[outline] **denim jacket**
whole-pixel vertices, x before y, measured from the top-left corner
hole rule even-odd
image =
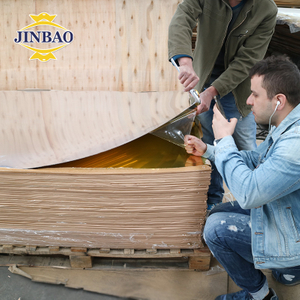
[[[238,151],[232,136],[224,137],[215,147],[209,145],[204,157],[214,161],[226,184],[242,208],[251,210],[252,251],[255,267],[259,269],[274,268],[284,268],[300,265],[300,103],[280,124],[277,128],[273,127],[264,142],[254,151]]]

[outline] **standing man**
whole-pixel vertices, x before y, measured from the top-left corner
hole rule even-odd
[[[232,118],[229,122],[214,107],[213,129],[216,139],[215,146],[207,145],[197,138],[192,136],[185,136],[186,151],[197,156],[203,156],[214,161],[217,168],[236,200],[232,203],[223,203],[214,208],[207,220],[204,230],[204,238],[211,251],[237,285],[243,289],[239,292],[220,296],[215,300],[246,300],[250,299],[261,300],[278,299],[274,291],[268,287],[268,283],[265,276],[260,269],[272,269],[272,273],[275,279],[284,284],[291,285],[300,284],[300,125],[300,73],[296,65],[284,57],[270,57],[254,65],[250,72],[252,92],[246,103],[251,104],[256,123],[273,126],[264,142],[254,151],[239,151],[232,137],[237,120]]]
[[[239,120],[233,136],[239,149],[250,150],[256,148],[256,127],[254,118],[246,101],[250,93],[250,80],[248,76],[250,68],[264,57],[275,28],[276,22],[277,8],[273,0],[184,0],[178,7],[169,27],[169,59],[173,58],[180,66],[179,79],[187,92],[194,87],[200,92],[201,103],[197,108],[198,115],[196,122],[200,121],[203,134],[203,142],[211,144],[215,138],[211,127],[212,121],[214,101],[212,101],[215,96],[219,97],[222,106],[228,119],[235,117]],[[224,191],[222,179],[213,163],[212,167],[211,184],[208,191],[208,210],[222,201]],[[193,53],[191,45],[192,30],[198,23],[196,47]]]

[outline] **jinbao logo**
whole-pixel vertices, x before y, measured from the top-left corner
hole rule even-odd
[[[63,48],[68,45],[73,41],[74,37],[73,33],[62,26],[53,22],[53,21],[57,15],[50,15],[44,12],[37,15],[28,15],[33,19],[34,23],[31,24],[18,31],[17,32],[17,36],[14,40],[15,43],[20,45],[34,52],[30,59],[31,60],[37,59],[43,62],[45,62],[51,59],[57,59],[53,53],[54,52]],[[51,30],[38,30],[34,31],[31,29],[37,26],[42,26],[43,29],[46,26],[52,26]],[[38,48],[31,45],[41,44],[44,47]],[[48,48],[45,47],[47,44]]]

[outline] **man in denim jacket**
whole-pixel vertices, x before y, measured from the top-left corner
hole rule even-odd
[[[237,285],[243,288],[240,292],[217,297],[218,300],[241,299],[278,299],[274,291],[268,287],[268,283],[265,276],[260,269],[271,269],[275,279],[282,283],[290,285],[300,283],[300,103],[300,73],[296,65],[285,57],[270,57],[256,64],[250,71],[251,83],[251,94],[247,100],[252,109],[256,122],[260,124],[273,125],[265,141],[252,151],[238,151],[232,136],[237,120],[233,118],[229,122],[214,108],[213,128],[215,136],[215,146],[207,145],[194,136],[185,136],[186,152],[198,156],[203,156],[214,162],[229,189],[237,201],[217,205],[212,211],[207,220],[204,231],[204,238],[211,251]]]

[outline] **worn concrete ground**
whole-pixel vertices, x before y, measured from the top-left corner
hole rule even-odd
[[[213,258],[210,271],[198,272],[187,270],[172,269],[168,270],[147,270],[143,269],[129,270],[70,270],[41,267],[20,267],[26,274],[30,274],[32,279],[27,278],[23,276],[11,273],[7,267],[0,267],[0,300],[7,300],[118,300],[122,299],[161,300],[214,300],[216,296],[225,293],[230,293],[239,290],[214,258]],[[274,288],[280,300],[296,300],[300,299],[300,285],[292,287],[288,287],[278,283],[271,277],[271,273],[267,269],[266,273],[270,287]],[[60,283],[64,283],[70,287],[67,287],[63,284],[51,284],[46,282],[55,282],[55,280]],[[43,282],[35,282],[34,280],[42,280]]]

